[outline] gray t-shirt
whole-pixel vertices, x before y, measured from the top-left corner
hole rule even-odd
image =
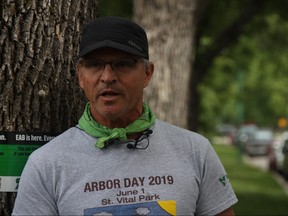
[[[214,215],[223,211],[237,202],[236,197],[221,163],[208,140],[200,135],[164,122],[157,120],[152,128],[153,132],[149,137],[139,142],[138,147],[145,147],[149,145],[146,149],[127,149],[127,142],[117,142],[103,150],[95,147],[96,139],[76,127],[71,128],[31,154],[22,174],[14,209],[12,215],[177,215]]]

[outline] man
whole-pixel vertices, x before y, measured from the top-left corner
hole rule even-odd
[[[77,72],[80,86],[85,92],[88,102],[78,125],[68,130],[31,154],[23,172],[21,178],[13,215],[194,215],[233,215],[232,205],[236,203],[237,199],[230,184],[225,171],[209,142],[203,137],[197,134],[155,119],[154,115],[147,104],[143,103],[143,91],[148,85],[154,71],[154,65],[149,60],[147,37],[145,31],[137,24],[122,18],[114,17],[103,17],[96,20],[87,25],[82,34]]]

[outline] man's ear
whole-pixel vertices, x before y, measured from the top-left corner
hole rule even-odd
[[[151,62],[146,63],[148,64],[145,69],[146,69],[145,72],[144,88],[146,88],[148,85],[150,81],[154,71],[154,64]]]
[[[79,63],[78,63],[76,67],[76,71],[79,83],[79,85],[83,90],[83,76],[82,69]]]

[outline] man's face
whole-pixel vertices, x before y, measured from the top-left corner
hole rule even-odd
[[[84,59],[79,61],[80,62],[77,67],[77,72],[80,86],[84,91],[86,96],[90,102],[91,108],[91,113],[94,119],[101,124],[111,128],[118,127],[125,127],[140,116],[142,114],[143,92],[144,88],[148,85],[154,69],[152,62],[147,68],[142,58],[111,48],[102,48],[89,53]],[[107,63],[103,69],[103,62],[113,62],[114,60],[113,68]]]

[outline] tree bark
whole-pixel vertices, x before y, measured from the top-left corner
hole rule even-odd
[[[190,100],[189,87],[189,81],[191,76],[192,66],[194,62],[194,38],[196,27],[197,13],[197,7],[196,0],[136,0],[134,3],[134,20],[143,26],[147,32],[150,48],[150,58],[155,64],[155,71],[152,80],[145,93],[145,99],[155,113],[157,117],[161,119],[182,127],[188,128],[188,112],[189,114],[188,101]]]
[[[0,61],[0,131],[35,132],[50,132],[59,133],[76,124],[85,104],[85,98],[78,85],[75,73],[74,57],[78,54],[81,27],[90,20],[96,18],[96,14],[98,1],[90,0],[41,0],[43,1],[33,0],[28,1],[20,0],[15,1],[2,1],[0,8],[1,31],[0,36],[0,48],[1,52]],[[1,215],[5,216],[11,214],[16,194],[0,192],[0,209]]]

